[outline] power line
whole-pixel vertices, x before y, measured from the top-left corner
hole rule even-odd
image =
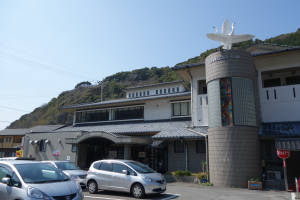
[[[34,66],[50,71],[54,72],[58,74],[62,74],[61,73],[71,76],[85,80],[88,79],[88,80],[91,78],[84,76],[85,75],[75,73],[71,71],[65,70],[64,68],[57,65],[56,66],[58,67],[54,67],[49,64],[45,63],[43,63],[35,59],[28,58],[24,56],[18,55],[15,53],[13,53],[1,50],[0,53],[0,55],[3,55],[0,58],[4,58],[5,60],[5,57],[8,58],[15,60],[17,60],[29,67],[33,67]]]
[[[4,106],[2,106],[0,105],[0,108],[3,108],[16,111],[25,112],[31,112],[26,110],[10,107]]]
[[[0,120],[0,123],[12,123],[8,121],[4,121]]]

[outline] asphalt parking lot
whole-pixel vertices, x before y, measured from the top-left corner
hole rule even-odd
[[[280,191],[255,191],[246,189],[224,188],[202,186],[194,184],[180,183],[172,183],[168,184],[166,192],[160,195],[156,195],[148,196],[144,199],[161,200],[175,199],[196,200],[256,200],[291,200],[291,194],[286,192]],[[89,194],[88,192],[84,192],[85,200],[128,200],[135,199],[126,193],[120,193],[104,191],[99,191],[99,193],[94,195]]]

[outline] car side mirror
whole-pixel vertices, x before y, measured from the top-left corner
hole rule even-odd
[[[129,171],[127,170],[122,170],[122,173],[126,175],[129,175]]]
[[[11,186],[11,178],[7,177],[4,177],[4,179],[3,177],[1,181],[3,181],[1,182],[9,186]]]

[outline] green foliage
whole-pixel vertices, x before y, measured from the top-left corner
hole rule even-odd
[[[207,173],[205,172],[200,172],[196,174],[196,176],[199,180],[206,179],[207,181]]]
[[[179,170],[172,172],[172,176],[173,175],[177,177],[182,176],[192,176],[192,173],[189,171],[182,170]]]
[[[251,181],[259,182],[260,180],[260,178],[258,177],[252,177],[248,180]]]
[[[205,183],[200,183],[200,185],[207,186],[213,186],[213,183],[207,182]]]

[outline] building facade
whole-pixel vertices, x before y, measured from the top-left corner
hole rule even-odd
[[[69,160],[76,163],[80,168],[87,169],[93,161],[110,158],[111,159],[133,159],[147,164],[158,171],[163,172],[179,170],[188,170],[194,172],[198,172],[202,171],[202,164],[206,159],[206,152],[205,137],[207,133],[207,119],[203,120],[202,126],[193,126],[191,118],[192,114],[191,109],[191,93],[187,91],[182,81],[178,81],[127,88],[127,98],[95,103],[65,106],[63,109],[74,112],[73,126],[60,127],[54,130],[39,131],[33,130],[27,134],[25,140],[25,156],[34,157],[38,160]],[[206,112],[203,116],[207,116]]]

